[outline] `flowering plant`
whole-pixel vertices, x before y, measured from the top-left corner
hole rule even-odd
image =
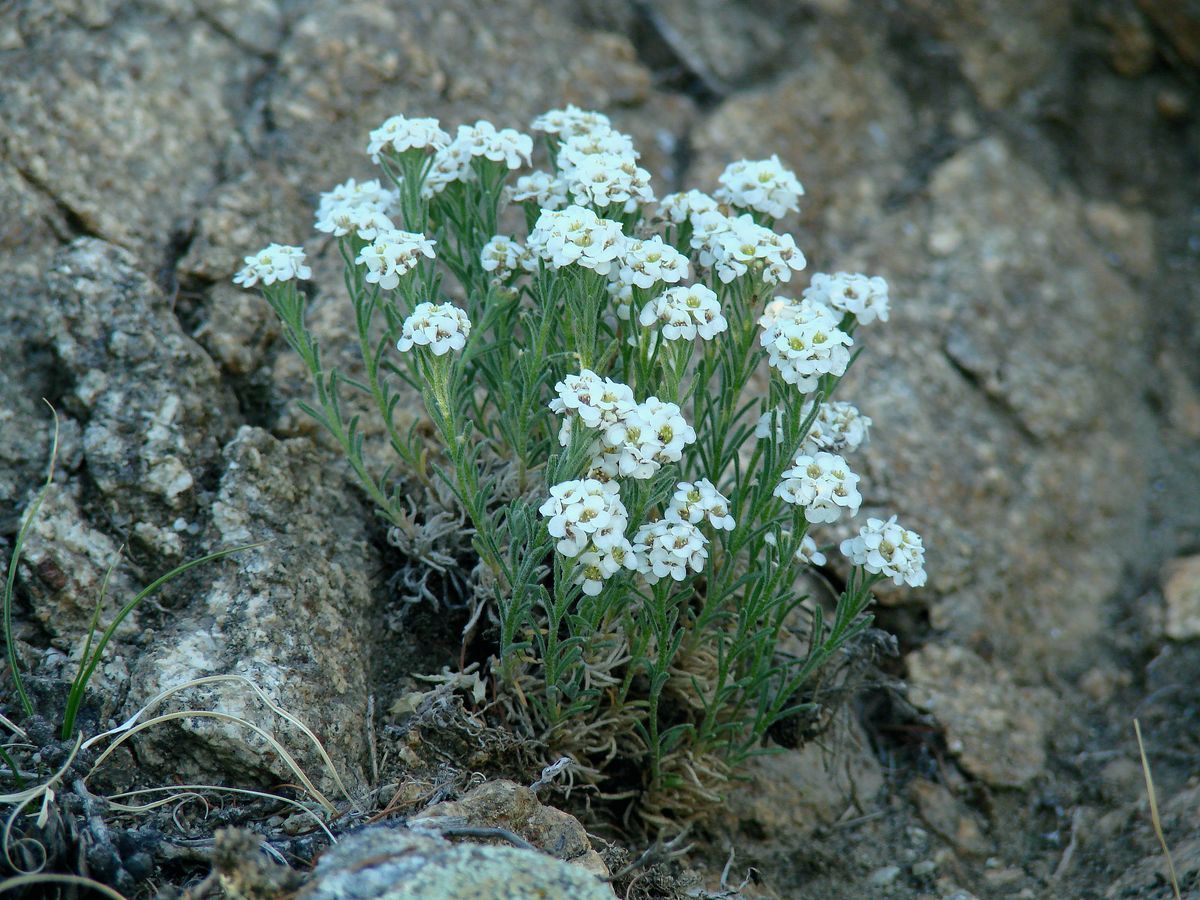
[[[535,735],[599,783],[618,760],[644,774],[641,809],[652,821],[711,802],[736,765],[761,749],[770,727],[812,709],[811,683],[832,658],[868,626],[872,586],[885,577],[916,587],[925,582],[921,539],[895,522],[874,519],[840,546],[850,572],[830,613],[796,589],[800,569],[829,563],[811,527],[843,522],[860,510],[859,478],[844,458],[866,440],[871,420],[833,395],[856,354],[857,326],[888,320],[888,289],[883,279],[845,273],[814,275],[799,299],[778,294],[807,263],[790,236],[773,231],[774,220],[797,210],[803,187],[777,158],[730,164],[712,197],[695,190],[656,199],[632,141],[600,114],[567,107],[534,120],[553,168],[511,176],[532,162],[532,138],[482,121],[449,135],[432,119],[391,118],[370,135],[368,150],[385,179],[346,183],[321,196],[315,224],[338,242],[364,365],[361,379],[327,369],[304,319],[304,251],[275,245],[248,259],[236,281],[262,288],[315,382],[316,403],[305,407],[338,441],[366,491],[395,530],[411,528],[400,478],[369,471],[357,422],[341,406],[342,385],[368,394],[410,479],[448,484],[473,528],[474,590],[486,601],[495,637],[494,673],[501,699]],[[396,416],[401,381],[420,392],[440,441],[434,465],[417,429],[402,430]],[[765,363],[767,386],[750,387]]]

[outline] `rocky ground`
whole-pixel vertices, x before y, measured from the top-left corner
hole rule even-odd
[[[220,710],[146,729],[104,762],[96,791],[209,782],[251,788],[296,782],[298,769],[342,811],[342,788],[375,818],[421,815],[422,831],[363,839],[364,853],[421,855],[446,868],[558,864],[443,842],[438,836],[499,829],[576,864],[544,875],[569,886],[581,866],[626,869],[647,847],[574,804],[586,827],[552,808],[560,795],[525,790],[538,771],[511,736],[472,717],[473,676],[418,679],[459,665],[459,611],[403,602],[396,574],[413,570],[373,525],[368,505],[293,402],[308,391],[262,303],[229,283],[242,255],[269,241],[306,242],[316,193],[370,168],[361,150],[368,129],[395,112],[524,127],[536,112],[568,102],[604,110],[637,139],[660,190],[709,186],[729,159],[780,154],[809,190],[793,232],[817,269],[865,269],[887,276],[897,312],[846,389],[877,425],[864,466],[868,508],[899,510],[928,546],[929,587],[884,597],[878,620],[900,647],[821,742],[765,760],[673,862],[654,855],[615,881],[622,897],[675,896],[690,883],[766,897],[1169,897],[1172,891],[1152,828],[1132,721],[1139,720],[1182,893],[1200,896],[1200,177],[1200,5],[1192,0],[666,0],[643,2],[332,0],[9,0],[0,4],[0,526],[7,555],[50,452],[52,402],[60,417],[57,471],[17,571],[19,656],[40,709],[55,710],[108,566],[109,613],[159,573],[213,547],[270,538],[238,559],[191,572],[138,610],[116,633],[84,711],[90,735],[192,678],[230,675],[169,696],[161,709]],[[257,837],[215,828],[251,824],[299,869],[325,845],[303,815],[259,799],[118,816],[81,785],[61,805],[49,869],[97,874],[133,894],[201,882],[214,864],[232,895],[243,877],[290,891],[300,884],[256,851]],[[320,294],[312,316],[330,354],[354,352],[329,257],[311,240]],[[352,858],[344,843],[302,891],[332,898]],[[330,757],[252,691],[251,683],[313,730]],[[43,723],[23,722],[33,744],[44,733],[47,765],[64,756]]]

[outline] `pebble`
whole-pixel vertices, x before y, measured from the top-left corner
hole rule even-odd
[[[915,878],[927,878],[933,876],[936,872],[938,868],[938,864],[933,859],[927,859],[914,864],[912,867],[912,873]]]
[[[899,877],[901,870],[899,866],[894,865],[890,865],[879,868],[869,876],[869,883],[876,886],[883,886],[891,884]]]

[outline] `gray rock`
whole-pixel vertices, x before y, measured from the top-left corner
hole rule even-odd
[[[1045,736],[1054,712],[1054,694],[1043,688],[1024,688],[1014,685],[1005,670],[992,666],[964,647],[930,644],[906,657],[911,702],[934,715],[945,728],[948,748],[968,771],[994,787],[1019,787],[1027,784],[1041,772],[1046,759]]]
[[[1175,560],[1168,564],[1164,573],[1163,590],[1166,606],[1165,634],[1175,640],[1188,640],[1200,637],[1200,556],[1191,556]]]
[[[484,783],[455,801],[445,801],[421,811],[421,820],[456,818],[472,827],[500,828],[513,832],[545,852],[559,859],[570,862],[599,877],[607,877],[610,873],[601,856],[592,846],[585,828],[574,816],[553,807],[541,804],[532,789],[505,779]]]
[[[218,370],[202,348],[182,333],[168,301],[138,268],[135,259],[127,252],[97,239],[81,239],[62,255],[48,281],[52,299],[45,316],[62,376],[71,380],[66,408],[84,421],[83,446],[88,473],[100,493],[111,524],[166,559],[179,559],[182,547],[170,525],[181,517],[190,523],[199,513],[197,489],[215,462],[219,446],[233,425],[235,408],[232,394],[221,386]]]
[[[871,752],[867,738],[857,721],[843,709],[822,741],[809,743],[799,749],[759,756],[750,760],[745,769],[746,783],[727,792],[725,805],[728,814],[744,825],[751,825],[754,832],[765,834],[772,841],[786,847],[796,836],[810,834],[819,827],[833,824],[842,816],[860,815],[872,810],[884,781],[879,759]]]
[[[159,266],[175,231],[183,229],[193,208],[218,179],[218,165],[231,139],[236,140],[238,122],[230,100],[241,94],[264,64],[209,25],[196,19],[191,3],[165,2],[139,5],[137,15],[118,13],[118,2],[94,3],[84,0],[72,11],[35,18],[35,4],[22,4],[19,47],[6,56],[0,114],[5,126],[0,142],[1,153],[30,182],[50,194],[80,228],[126,246],[146,250],[149,265]]]
[[[1070,6],[1053,0],[907,0],[908,11],[921,14],[923,26],[957,51],[962,71],[970,81],[983,104],[994,109],[1010,106],[1020,99],[1023,93],[1043,84],[1051,74],[1065,59],[1062,49],[1072,22]]]
[[[543,854],[511,847],[458,844],[388,827],[372,827],[343,839],[321,858],[308,885],[298,895],[303,900],[393,900],[416,898],[423,900],[525,900],[530,897],[567,898],[578,900],[612,900],[613,890],[592,874]]]
[[[137,660],[128,707],[130,711],[163,690],[202,676],[236,674],[249,680],[318,734],[343,777],[353,781],[359,774],[366,741],[367,678],[374,598],[369,581],[380,564],[367,539],[368,510],[346,487],[341,475],[305,440],[281,442],[259,428],[243,427],[222,453],[223,471],[205,539],[212,549],[266,540],[264,544],[205,569],[199,594],[172,622],[168,631]],[[190,777],[229,774],[294,778],[261,737],[240,725],[206,718],[183,721],[184,741],[173,728],[148,729],[139,750],[144,760]],[[259,702],[243,684],[188,690],[171,706],[212,709],[240,717],[275,735],[318,785],[332,791],[335,780],[310,742]]]

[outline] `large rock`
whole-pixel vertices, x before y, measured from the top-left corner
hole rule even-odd
[[[399,829],[376,827],[362,830],[342,840],[321,858],[309,884],[297,895],[304,900],[397,900],[404,898],[427,900],[524,900],[531,897],[611,900],[615,896],[611,888],[597,877],[577,867],[536,852],[511,847],[453,843]]]
[[[70,386],[63,405],[83,422],[84,461],[112,526],[158,556],[180,560],[185,546],[180,534],[201,514],[201,493],[220,446],[233,423],[236,406],[232,393],[222,386],[218,370],[204,350],[182,332],[168,300],[143,273],[130,253],[102,241],[80,238],[59,259],[48,280],[51,299],[44,313],[61,374]]]
[[[6,12],[19,26],[7,38],[0,109],[0,153],[30,182],[53,197],[76,229],[146,252],[146,264],[159,268],[175,232],[185,231],[188,217],[207,190],[220,180],[220,164],[227,146],[237,138],[239,100],[265,64],[197,15],[193,4],[163,0],[146,3],[19,4]]]
[[[327,461],[304,440],[280,442],[259,428],[243,427],[222,453],[223,467],[206,539],[213,549],[265,541],[205,571],[200,594],[174,619],[155,644],[137,660],[128,707],[132,710],[159,692],[205,675],[241,675],[314,731],[344,777],[358,775],[365,747],[373,597],[369,580],[380,564],[366,537],[370,514]],[[184,740],[170,727],[146,731],[140,751],[142,759],[188,777],[233,774],[295,778],[262,738],[240,724],[209,718],[183,720]],[[336,781],[309,740],[262,704],[244,684],[229,684],[192,689],[177,696],[170,706],[209,709],[244,719],[275,736],[318,784],[330,790]]]

